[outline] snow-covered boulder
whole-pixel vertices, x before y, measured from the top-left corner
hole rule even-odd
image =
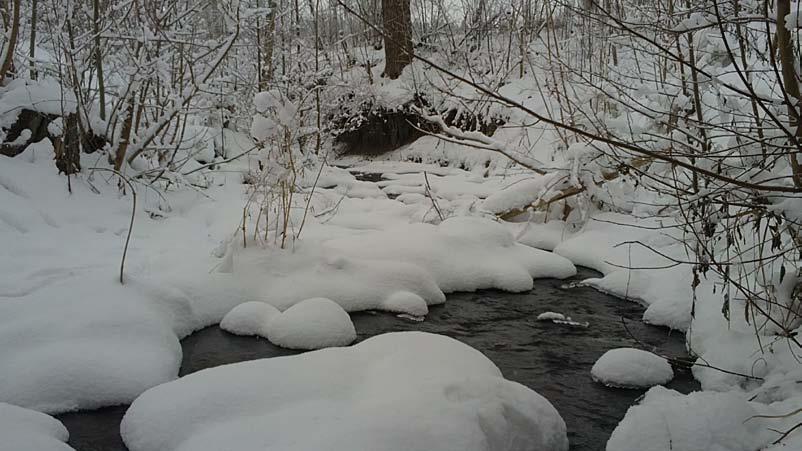
[[[347,312],[338,304],[328,298],[312,298],[300,302],[273,318],[268,325],[267,336],[272,343],[285,348],[313,350],[328,347],[345,346],[353,342],[357,338],[354,326]]]
[[[608,386],[626,388],[644,388],[667,383],[675,376],[669,363],[663,358],[647,351],[631,348],[616,348],[608,351],[599,358],[591,369],[591,374],[594,380]]]
[[[66,451],[74,449],[65,443],[69,437],[67,429],[56,419],[46,414],[5,403],[0,402],[0,451],[34,450],[39,451]]]
[[[607,451],[697,451],[701,450],[754,451],[760,449],[778,436],[768,430],[765,420],[753,417],[762,413],[757,410],[758,405],[749,402],[736,393],[696,392],[687,395],[662,387],[653,387],[644,396],[640,404],[630,408],[622,421],[613,432],[606,446]]]
[[[254,301],[243,303],[233,308],[222,320],[220,324],[220,328],[228,332],[238,335],[256,335],[267,337],[268,324],[274,316],[279,315],[280,311],[273,306],[264,302]]]
[[[387,311],[399,313],[405,313],[417,317],[422,317],[428,314],[428,306],[425,300],[416,294],[408,291],[398,291],[388,296],[382,303],[382,308]]]
[[[333,348],[292,356],[249,361],[207,369],[154,388],[141,395],[128,410],[121,424],[122,437],[130,451],[170,451],[271,450],[294,451],[324,450],[331,451],[428,451],[443,450],[476,451],[498,450],[513,451],[567,451],[568,445],[565,424],[557,411],[546,399],[520,384],[505,380],[497,367],[479,351],[448,337],[417,332],[381,334],[351,347]]]

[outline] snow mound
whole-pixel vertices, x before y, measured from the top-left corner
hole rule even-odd
[[[267,325],[273,317],[280,314],[279,310],[267,303],[256,301],[252,301],[243,303],[233,308],[222,320],[220,324],[221,329],[237,335],[257,335],[267,337]]]
[[[551,188],[555,181],[559,178],[559,174],[555,172],[547,175],[537,175],[529,179],[519,181],[487,197],[481,206],[481,210],[494,214],[501,214],[516,210],[523,210],[542,198],[545,193]]]
[[[753,416],[760,413],[753,404],[732,393],[697,392],[685,395],[663,387],[654,387],[647,392],[640,404],[630,408],[622,421],[613,432],[605,448],[609,451],[697,451],[701,450],[754,451],[761,448],[768,440],[767,435],[776,438],[776,434],[769,431],[764,421]]]
[[[674,374],[670,365],[665,359],[647,351],[631,348],[616,348],[608,351],[598,359],[591,369],[591,374],[594,380],[608,386],[626,388],[643,388],[666,383],[673,379]]]
[[[0,402],[0,451],[34,450],[39,451],[65,451],[74,449],[65,443],[69,436],[67,429],[57,420],[46,414],[5,403]]]
[[[425,300],[416,294],[408,291],[397,291],[389,296],[382,304],[383,309],[388,311],[408,314],[414,317],[422,317],[428,314],[428,307]]]
[[[537,320],[540,321],[564,321],[567,317],[563,314],[555,312],[545,312],[538,315]]]
[[[357,338],[354,326],[347,312],[338,304],[328,298],[312,298],[299,302],[271,320],[268,327],[267,336],[270,341],[278,346],[293,349],[319,349],[327,347],[345,346],[353,342]]]
[[[442,304],[446,299],[433,277],[420,267],[409,263],[387,260],[379,260],[342,257],[332,257],[330,250],[321,247],[308,250],[303,248],[291,253],[282,254],[253,252],[241,260],[247,262],[236,276],[241,285],[249,286],[251,282],[257,284],[247,293],[253,299],[258,299],[276,306],[280,310],[285,310],[304,299],[323,297],[333,300],[349,312],[375,309],[418,315],[423,308],[417,302],[413,303],[408,300],[403,303],[394,302],[389,298],[399,291],[413,293],[422,299],[427,305]],[[407,312],[406,307],[412,308]]]
[[[340,253],[359,259],[391,259],[415,265],[423,269],[432,276],[443,292],[468,291],[493,288],[514,292],[528,291],[533,288],[533,278],[565,278],[577,274],[574,265],[564,257],[517,243],[506,227],[489,219],[465,217],[452,217],[435,226],[430,224],[409,224],[384,230],[330,240],[325,243],[333,252]]]
[[[348,348],[333,348],[292,356],[250,361],[204,370],[147,391],[132,404],[121,424],[122,437],[130,451],[210,451],[229,450],[234,442],[240,450],[267,449],[289,451],[327,450],[332,451],[425,451],[440,450],[479,451],[503,449],[507,451],[567,451],[568,445],[565,424],[556,410],[546,399],[520,384],[505,380],[496,366],[478,351],[449,337],[415,332],[382,334]]]

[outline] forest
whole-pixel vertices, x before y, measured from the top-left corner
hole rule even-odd
[[[0,0],[0,451],[802,451],[802,1],[772,0]]]

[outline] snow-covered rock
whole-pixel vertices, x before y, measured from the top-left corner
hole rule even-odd
[[[383,309],[393,312],[404,313],[417,317],[422,317],[428,314],[428,307],[426,301],[418,295],[414,293],[406,291],[397,291],[389,296],[382,304]]]
[[[353,342],[357,338],[354,326],[347,312],[338,304],[328,298],[312,298],[300,302],[273,318],[268,325],[267,336],[272,343],[285,348],[313,350],[328,347],[345,346]]]
[[[563,314],[555,312],[545,312],[538,315],[537,318],[538,321],[564,321],[567,317]]]
[[[222,320],[220,324],[220,328],[228,332],[239,335],[256,335],[267,337],[268,324],[273,317],[280,314],[280,311],[271,305],[263,302],[255,301],[240,304],[231,310]]]
[[[376,336],[352,347],[327,349],[294,356],[257,360],[207,369],[149,390],[132,403],[121,424],[121,435],[130,451],[212,451],[229,450],[235,442],[238,450],[272,449],[286,451],[330,450],[415,451],[449,450],[470,451],[502,450],[509,451],[567,451],[568,445],[565,425],[559,414],[546,399],[520,384],[505,380],[496,366],[480,352],[449,337],[415,332],[402,332]]]
[[[69,437],[68,431],[58,420],[43,413],[0,402],[0,451],[20,451],[24,450],[47,451],[65,451],[74,450],[65,443]]]
[[[613,432],[606,446],[607,451],[695,451],[704,450],[737,451],[754,451],[759,449],[778,435],[768,430],[765,420],[753,417],[763,413],[758,410],[758,404],[752,403],[734,393],[697,392],[687,395],[662,387],[654,387],[645,394],[640,404],[630,408],[622,421]]]
[[[663,358],[647,351],[631,348],[616,348],[608,351],[597,360],[590,371],[594,380],[609,386],[627,388],[643,388],[667,383],[675,376],[669,363]]]

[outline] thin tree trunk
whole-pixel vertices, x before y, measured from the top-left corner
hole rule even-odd
[[[100,0],[93,0],[93,27],[95,51],[94,54],[98,84],[99,106],[99,115],[102,120],[106,119],[105,85],[102,58],[100,32]]]
[[[31,20],[30,43],[29,48],[30,70],[30,78],[34,81],[37,77],[35,63],[36,37],[37,18],[37,14],[38,0],[32,0]]]
[[[270,12],[268,13],[264,27],[260,32],[261,37],[263,40],[261,51],[259,91],[267,91],[273,76],[273,68],[272,59],[274,50],[275,34],[275,29],[276,7],[275,1],[270,0],[269,4]]]

